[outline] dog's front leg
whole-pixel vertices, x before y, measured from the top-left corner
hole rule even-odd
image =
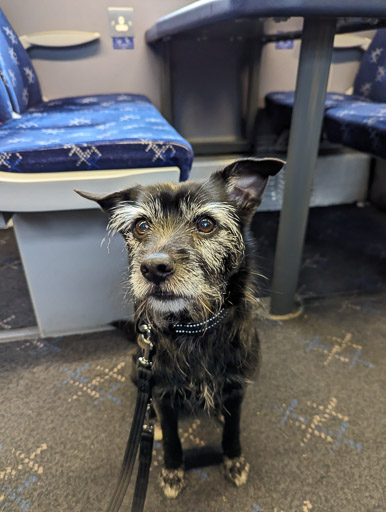
[[[171,498],[176,498],[185,485],[182,448],[178,433],[178,410],[172,404],[170,399],[163,398],[156,401],[155,408],[161,424],[164,456],[164,466],[161,471],[160,478],[160,485],[166,497]]]
[[[245,394],[241,388],[229,388],[224,390],[227,397],[224,401],[223,406],[224,423],[222,441],[222,447],[224,455],[224,467],[226,476],[238,487],[246,483],[249,470],[249,465],[242,454],[240,439],[240,425],[241,405]]]

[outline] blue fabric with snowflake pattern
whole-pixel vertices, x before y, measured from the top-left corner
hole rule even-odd
[[[324,129],[326,136],[329,141],[347,146],[357,150],[377,156],[382,158],[386,158],[386,103],[362,102],[357,101],[340,108],[329,109],[325,114]]]
[[[291,123],[292,111],[295,99],[295,95],[294,91],[277,91],[266,95],[265,99],[266,111],[274,126],[275,132],[279,133],[283,130],[288,129]],[[325,105],[325,110],[339,106],[343,106],[348,102],[352,103],[353,100],[364,100],[361,97],[340,93],[331,92],[326,94]]]
[[[375,102],[386,103],[386,29],[379,29],[376,33],[370,45],[366,51],[363,57],[354,82],[354,94]]]
[[[146,96],[130,94],[112,94],[65,98],[41,103],[25,112],[19,119],[12,119],[0,126],[0,171],[17,172],[48,172],[113,169],[144,168],[176,166],[181,170],[180,181],[188,178],[194,154],[190,145],[162,116]]]
[[[29,107],[36,105],[42,101],[41,91],[38,79],[31,61],[27,53],[23,47],[19,39],[0,8],[0,77],[6,86],[13,109],[17,114],[21,114],[26,111]]]

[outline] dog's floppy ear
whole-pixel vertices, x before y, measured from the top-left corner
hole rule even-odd
[[[234,162],[214,175],[219,176],[224,180],[228,196],[231,200],[236,202],[241,210],[247,214],[252,214],[262,201],[262,196],[269,177],[277,174],[285,164],[283,160],[275,158],[264,158],[260,159],[251,157],[240,159]]]
[[[99,194],[86,192],[74,189],[74,191],[81,196],[87,199],[97,202],[106,213],[111,214],[117,205],[122,202],[133,201],[137,195],[134,188],[108,194]]]

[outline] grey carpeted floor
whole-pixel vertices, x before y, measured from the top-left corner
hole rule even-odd
[[[281,512],[343,512],[386,511],[385,485],[386,383],[385,369],[386,303],[386,214],[371,210],[323,209],[312,213],[300,285],[304,295],[312,299],[307,302],[305,316],[288,322],[276,322],[261,318],[262,364],[258,380],[250,386],[244,405],[242,425],[242,443],[251,466],[249,482],[239,490],[224,480],[219,464],[221,424],[206,417],[184,419],[181,423],[181,435],[186,455],[188,486],[176,501],[168,501],[157,486],[162,451],[159,443],[155,444],[146,511]],[[129,379],[132,346],[118,330],[102,333],[51,339],[36,339],[0,344],[0,511],[61,512],[99,512],[105,509],[118,475],[134,406],[135,391]],[[29,325],[33,318],[11,230],[0,231],[0,319],[3,328]],[[270,256],[277,223],[276,214],[260,214],[253,229],[260,242],[262,267],[270,274]],[[327,215],[333,217],[328,230],[322,228]],[[130,500],[126,499],[122,511],[130,511]]]

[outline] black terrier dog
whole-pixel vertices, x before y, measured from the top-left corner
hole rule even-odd
[[[97,201],[110,216],[109,228],[122,234],[126,242],[129,255],[129,282],[138,317],[151,324],[156,343],[153,367],[153,397],[163,436],[164,466],[159,479],[166,497],[175,498],[184,486],[183,454],[178,432],[178,411],[187,405],[194,410],[201,407],[212,413],[222,413],[224,420],[222,440],[225,474],[236,486],[246,483],[249,466],[242,453],[240,442],[240,412],[246,386],[257,368],[259,343],[256,327],[256,299],[254,293],[254,262],[255,248],[249,233],[249,225],[255,211],[259,205],[269,177],[279,172],[285,162],[277,159],[244,158],[213,174],[203,183],[162,184],[144,187],[138,186],[102,197],[80,192],[82,196]]]

